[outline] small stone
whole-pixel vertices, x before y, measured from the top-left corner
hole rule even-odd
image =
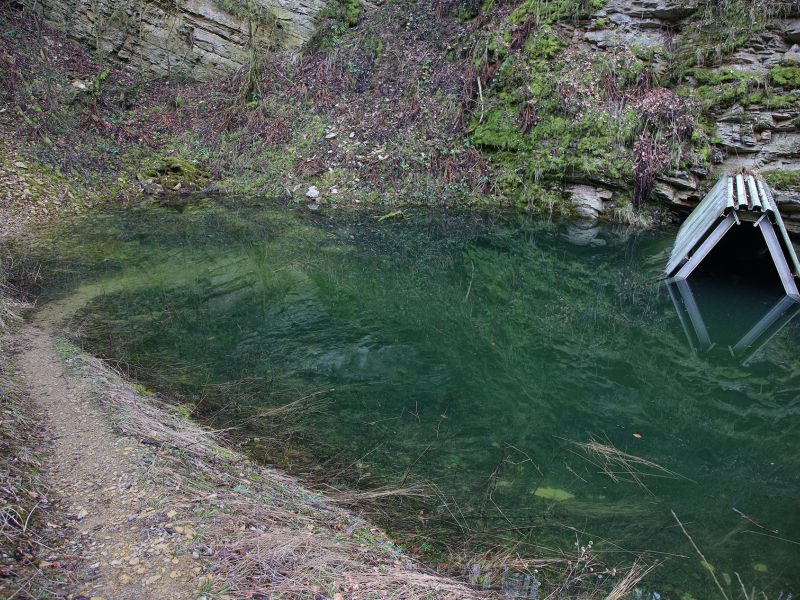
[[[138,557],[134,557],[129,560],[129,565],[134,566],[138,564],[139,564],[140,560]]]
[[[337,133],[335,132],[331,132],[325,135],[325,139],[332,139],[336,137],[337,135]]]
[[[795,63],[800,63],[800,45],[796,44],[788,51],[784,54],[782,60],[785,61]]]
[[[320,193],[317,187],[312,185],[308,189],[306,193],[306,196],[310,198],[315,199],[319,197]]]
[[[14,161],[14,166],[20,169],[26,169],[28,168],[26,164],[24,162],[20,161],[16,161],[15,163]]]
[[[171,510],[166,513],[166,517],[170,519],[174,518],[177,514],[178,513],[174,510]]]

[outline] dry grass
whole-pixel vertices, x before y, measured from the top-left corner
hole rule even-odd
[[[582,543],[577,533],[573,549],[540,548],[540,553],[547,554],[549,558],[532,559],[523,557],[531,551],[519,552],[513,549],[497,550],[483,557],[466,557],[461,561],[471,565],[468,575],[471,582],[486,580],[497,582],[507,591],[521,581],[527,581],[528,585],[516,590],[516,597],[527,597],[533,595],[532,584],[543,598],[570,598],[584,600],[620,600],[628,596],[649,574],[660,566],[660,561],[648,560],[642,556],[636,558],[633,563],[623,567],[612,567],[602,560],[602,552],[595,549],[592,541]]]
[[[29,580],[38,573],[31,565],[35,547],[41,543],[37,525],[47,500],[39,474],[41,463],[35,452],[39,442],[37,435],[37,424],[32,406],[15,381],[8,345],[8,335],[13,327],[20,319],[20,312],[26,306],[12,297],[10,289],[0,282],[0,596],[7,582],[11,588],[17,587],[17,582]]]
[[[644,482],[644,479],[656,477],[675,479],[683,478],[682,476],[666,468],[646,459],[625,452],[617,448],[609,441],[601,442],[592,437],[589,442],[584,443],[568,440],[573,445],[580,449],[583,453],[573,452],[573,453],[598,468],[599,472],[603,473],[616,483],[622,481],[632,482],[652,496],[652,493]]]
[[[294,478],[258,464],[226,447],[216,432],[183,418],[177,410],[153,397],[141,396],[100,360],[81,355],[71,344],[59,340],[57,347],[75,373],[93,379],[99,404],[104,408],[117,431],[157,449],[157,479],[180,491],[174,503],[195,505],[198,513],[214,513],[204,521],[204,552],[213,556],[214,587],[234,598],[289,597],[361,598],[372,595],[377,598],[483,598],[489,596],[459,581],[431,572],[399,550],[383,532],[324,497],[300,485]],[[405,493],[418,493],[413,487]],[[377,495],[390,493],[379,489]]]
[[[639,228],[643,229],[652,227],[653,223],[653,219],[651,215],[637,210],[630,204],[625,205],[614,209],[613,214],[613,220],[624,225],[628,225],[635,228]]]
[[[142,396],[100,360],[83,355],[67,342],[56,343],[74,374],[92,379],[98,402],[118,431],[154,448],[157,459],[153,469],[154,479],[175,492],[171,504],[191,506],[202,521],[202,553],[211,556],[214,588],[232,598],[321,598],[343,600],[348,598],[475,599],[495,597],[499,594],[432,571],[399,549],[385,533],[343,507],[365,500],[371,501],[391,495],[425,496],[427,491],[415,485],[402,490],[378,489],[359,496],[321,495],[281,472],[260,465],[227,447],[217,432],[185,419],[176,409],[150,396]],[[551,558],[524,561],[511,551],[495,551],[482,565],[495,573],[548,573],[548,584],[561,596],[597,599],[607,597],[619,600],[655,567],[636,561],[630,569],[616,569],[603,565],[589,545],[577,544],[573,552],[554,551]],[[304,399],[289,411],[316,401],[313,397]],[[503,578],[498,574],[492,581],[497,584]],[[465,564],[476,564],[472,556]]]
[[[634,590],[639,583],[652,571],[658,567],[660,563],[655,563],[646,565],[636,562],[624,576],[620,579],[616,585],[606,598],[605,600],[621,600]]]

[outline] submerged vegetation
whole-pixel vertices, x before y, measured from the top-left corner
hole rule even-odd
[[[739,572],[749,583],[768,589],[770,577],[753,575],[752,561],[767,564],[774,575],[791,556],[770,541],[730,532],[741,520],[719,498],[748,512],[760,504],[785,533],[795,528],[789,497],[795,484],[781,475],[794,459],[753,479],[754,468],[774,459],[774,444],[794,445],[788,432],[765,444],[757,418],[751,431],[732,430],[731,415],[753,410],[780,421],[792,413],[793,330],[776,339],[775,353],[763,356],[753,371],[691,355],[668,302],[643,266],[667,244],[660,236],[625,237],[624,232],[583,230],[571,224],[481,222],[467,217],[413,215],[394,222],[360,214],[338,218],[266,207],[246,210],[209,205],[192,206],[181,214],[165,209],[113,215],[65,228],[40,254],[62,256],[55,273],[79,270],[74,289],[59,291],[42,318],[67,315],[85,347],[115,360],[153,389],[168,390],[191,415],[222,427],[235,427],[235,437],[247,452],[340,490],[361,489],[380,503],[366,506],[404,548],[447,570],[477,563],[476,583],[495,582],[506,567],[539,580],[542,591],[559,587],[576,562],[575,536],[594,549],[575,566],[575,591],[592,582],[607,593],[637,557],[643,569],[686,544],[667,508],[683,518],[719,574]],[[659,567],[654,591],[672,596],[689,591],[699,597],[714,583],[696,561],[674,556]],[[387,488],[410,491],[396,497],[382,492]]]
[[[662,259],[666,239],[619,225],[613,231],[585,223],[499,221],[471,215],[418,213],[416,207],[611,217],[636,229],[666,218],[654,200],[684,209],[701,196],[711,174],[728,160],[763,163],[766,182],[785,193],[800,189],[793,139],[800,126],[800,66],[784,49],[782,20],[799,13],[800,3],[787,0],[687,0],[651,8],[641,30],[632,32],[606,0],[448,0],[398,1],[330,0],[316,13],[314,33],[299,51],[278,51],[288,19],[257,0],[213,0],[214,8],[247,24],[237,35],[248,61],[227,79],[194,82],[189,59],[159,78],[113,63],[97,32],[93,54],[46,25],[38,3],[0,6],[0,130],[4,136],[0,174],[26,172],[25,194],[19,203],[0,202],[0,212],[66,217],[21,247],[18,280],[51,300],[37,315],[41,322],[61,328],[67,316],[73,341],[107,359],[102,364],[63,339],[57,345],[75,377],[91,381],[117,432],[148,447],[167,480],[181,482],[203,530],[186,548],[209,558],[215,578],[201,592],[235,597],[392,598],[484,598],[500,590],[511,596],[641,599],[752,598],[784,598],[797,579],[788,546],[797,545],[797,453],[778,451],[797,447],[790,428],[774,429],[797,413],[797,327],[777,336],[752,367],[716,362],[716,355],[690,355],[652,266]],[[22,577],[18,565],[32,568],[43,503],[35,412],[16,382],[7,337],[19,314],[0,264],[0,577]],[[186,55],[198,42],[193,29],[177,31]],[[315,492],[263,463],[299,474]],[[385,533],[353,515],[357,511],[388,527]],[[358,204],[374,210],[352,214],[340,209]],[[108,363],[143,383],[131,386]]]

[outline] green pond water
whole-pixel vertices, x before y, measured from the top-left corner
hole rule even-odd
[[[514,544],[520,556],[555,556],[593,541],[592,553],[610,567],[630,563],[639,555],[663,562],[640,587],[663,598],[720,598],[710,568],[732,599],[742,597],[739,581],[773,599],[800,593],[800,326],[789,311],[744,348],[729,350],[773,307],[779,296],[740,283],[733,289],[720,280],[696,281],[691,292],[708,335],[698,335],[685,292],[658,281],[675,231],[639,232],[588,224],[421,213],[380,221],[368,213],[331,216],[269,204],[238,209],[208,202],[185,210],[153,209],[97,214],[64,224],[27,249],[27,261],[43,264],[45,286],[39,312],[44,320],[67,321],[84,345],[150,386],[169,393],[211,424],[237,427],[233,434],[254,456],[317,480],[348,487],[423,484],[435,497],[382,500],[382,525],[437,561],[448,543],[477,551]],[[705,566],[670,511],[678,516],[710,564]],[[293,411],[268,412],[293,402]]]

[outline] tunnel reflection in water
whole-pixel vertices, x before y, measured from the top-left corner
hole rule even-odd
[[[776,335],[800,313],[800,303],[788,295],[780,293],[771,287],[757,287],[745,282],[720,279],[709,274],[698,273],[689,279],[671,281],[666,285],[691,349],[696,354],[712,354],[719,357],[728,357],[744,365],[749,364],[769,343]]]

